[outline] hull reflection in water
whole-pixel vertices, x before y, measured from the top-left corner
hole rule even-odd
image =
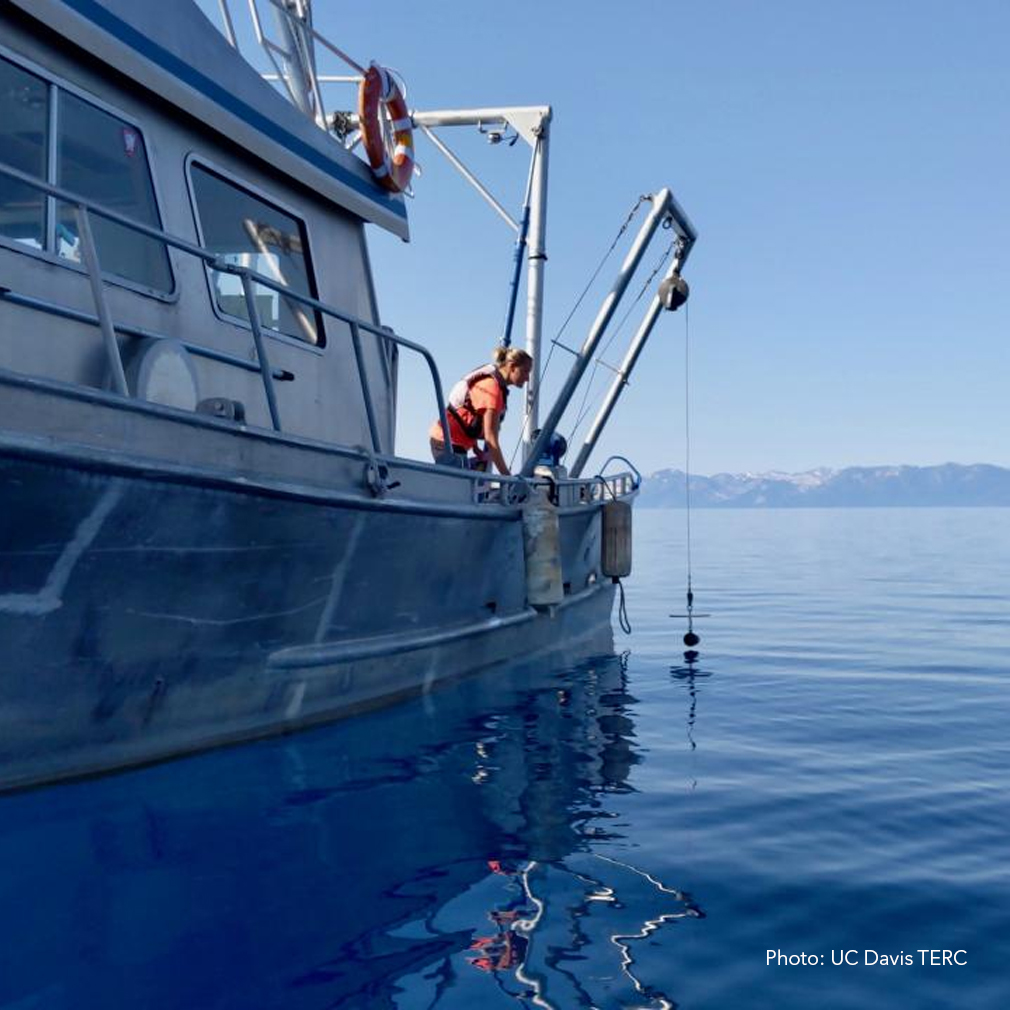
[[[0,799],[0,905],[2,909],[0,1006],[81,1007],[103,1005],[114,993],[122,1006],[216,1008],[453,1007],[525,1005],[548,1007],[670,1007],[672,998],[637,960],[659,931],[702,914],[687,896],[632,865],[607,795],[630,791],[629,771],[639,759],[622,661],[610,654],[572,668],[504,665],[401,707],[284,740],[256,744],[105,779]]]

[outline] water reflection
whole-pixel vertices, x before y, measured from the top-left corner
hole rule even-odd
[[[122,776],[0,800],[0,946],[9,962],[0,966],[0,1005],[78,1008],[108,1004],[111,978],[122,1002],[149,1007],[399,1008],[525,1005],[543,1007],[672,1007],[655,970],[643,971],[638,957],[670,924],[702,915],[689,897],[634,866],[622,837],[623,823],[609,798],[633,792],[629,777],[640,755],[622,660],[611,655],[573,668],[504,666],[398,708],[309,734],[230,750]]]
[[[686,718],[686,738],[691,755],[690,768],[690,790],[696,789],[698,783],[695,774],[695,755],[697,744],[694,733],[697,716],[699,693],[698,681],[711,677],[711,672],[704,669],[699,665],[697,653],[685,653],[685,662],[681,665],[670,666],[671,679],[687,688],[688,706]]]
[[[501,887],[497,902],[486,915],[495,931],[474,939],[468,961],[474,968],[493,974],[499,990],[531,1005],[559,1010],[568,1007],[636,1007],[666,1010],[676,1005],[654,985],[640,977],[635,949],[664,925],[685,918],[701,918],[704,914],[689,897],[627,863],[599,853],[579,852],[551,865],[530,861],[511,870],[492,863],[493,872],[512,880]],[[564,943],[551,942],[552,935]]]

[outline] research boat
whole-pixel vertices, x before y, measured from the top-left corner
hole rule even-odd
[[[522,262],[527,268],[527,348],[539,361],[550,108],[409,111],[391,74],[374,104],[364,92],[381,68],[356,63],[315,30],[307,2],[250,4],[254,33],[277,68],[266,76],[243,56],[232,11],[222,2],[220,28],[189,0],[155,6],[124,0],[13,0],[0,8],[0,619],[4,655],[0,692],[0,788],[20,787],[115,769],[334,719],[422,690],[514,655],[577,645],[609,627],[616,580],[630,570],[630,505],[640,481],[633,468],[584,468],[657,316],[687,296],[679,273],[695,240],[694,229],[668,188],[649,197],[646,218],[555,402],[541,421],[537,376],[527,395],[521,474],[499,478],[457,465],[454,457],[418,461],[396,453],[398,362],[416,355],[431,378],[431,413],[447,422],[442,378],[429,349],[381,324],[365,238],[366,223],[407,240],[406,187],[415,131],[452,155],[436,131],[453,126],[512,129],[531,149],[530,173],[517,238],[512,309]],[[594,426],[568,472],[559,463],[556,428],[651,238],[661,225],[674,229],[677,249]],[[326,111],[317,51],[351,61],[363,95],[357,113]]]

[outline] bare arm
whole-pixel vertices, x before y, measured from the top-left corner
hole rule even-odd
[[[493,410],[484,410],[483,415],[483,437],[491,456],[492,461],[499,472],[503,475],[510,475],[510,471],[502,453],[499,441],[499,432],[500,418],[498,413]]]

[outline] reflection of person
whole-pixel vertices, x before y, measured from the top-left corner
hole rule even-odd
[[[477,953],[467,958],[468,962],[480,971],[495,972],[519,968],[524,963],[530,940],[521,930],[529,924],[529,916],[535,913],[535,909],[528,907],[526,890],[520,887],[518,892],[503,908],[492,908],[487,917],[496,925],[496,932],[491,936],[477,936],[468,949]],[[533,864],[521,868],[514,864],[497,860],[488,860],[488,866],[494,874],[516,879],[516,884]]]
[[[529,944],[528,938],[507,928],[502,928],[506,921],[492,918],[499,926],[499,932],[493,936],[479,937],[471,944],[470,949],[480,953],[467,959],[478,970],[493,972],[517,968],[523,963]]]
[[[522,387],[528,381],[533,362],[529,354],[521,349],[500,347],[495,350],[492,363],[472,371],[455,385],[450,393],[447,408],[450,441],[453,453],[464,457],[470,449],[475,449],[475,469],[486,469],[490,461],[503,476],[511,473],[502,453],[499,440],[500,425],[505,413],[509,386]],[[440,419],[436,420],[429,431],[432,455],[437,462],[445,449],[445,440]],[[476,446],[479,440],[485,442],[483,451]]]

